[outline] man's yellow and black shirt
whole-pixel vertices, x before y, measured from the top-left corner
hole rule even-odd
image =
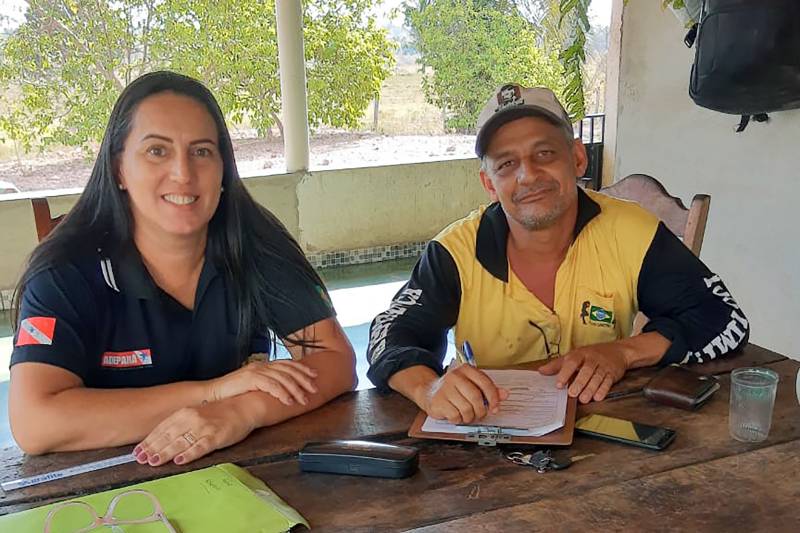
[[[387,381],[393,373],[413,365],[426,365],[441,374],[448,330],[453,327],[457,346],[469,339],[478,366],[505,366],[564,354],[577,347],[629,337],[634,316],[640,310],[650,318],[643,331],[657,331],[672,342],[661,363],[704,361],[729,353],[747,341],[750,324],[723,284],[665,225],[637,204],[578,189],[578,215],[570,247],[556,274],[554,309],[548,308],[524,286],[509,266],[506,252],[509,229],[506,216],[498,202],[481,208],[446,228],[428,244],[408,283],[396,294],[389,309],[377,316],[371,325],[368,357],[370,364],[369,377],[380,389],[387,390]]]

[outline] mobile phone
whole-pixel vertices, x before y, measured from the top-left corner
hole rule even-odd
[[[654,450],[664,450],[674,439],[677,433],[673,429],[653,426],[598,414],[591,414],[581,418],[576,422],[575,429],[580,433],[590,436]]]

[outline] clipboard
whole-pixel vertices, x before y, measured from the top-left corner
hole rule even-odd
[[[502,427],[484,426],[476,426],[474,432],[462,434],[458,433],[426,432],[422,431],[422,427],[428,414],[420,409],[408,432],[408,436],[415,438],[474,442],[482,446],[495,446],[499,444],[533,444],[549,446],[568,446],[572,444],[576,420],[577,406],[577,397],[568,397],[564,425],[559,429],[541,436],[518,436],[504,433]],[[534,370],[546,361],[537,361],[505,368]]]
[[[568,397],[564,426],[557,430],[541,436],[516,436],[503,433],[503,427],[491,427],[475,426],[475,432],[463,434],[455,433],[423,432],[422,427],[427,417],[426,413],[420,409],[409,430],[408,436],[416,438],[474,442],[483,446],[494,446],[498,444],[536,444],[550,446],[568,446],[572,444],[576,419],[577,407],[577,397]]]

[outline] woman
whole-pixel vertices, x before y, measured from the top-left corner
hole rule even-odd
[[[114,106],[89,182],[74,208],[49,237],[36,248],[17,288],[15,303],[17,329],[12,357],[9,409],[12,432],[19,445],[28,453],[89,449],[137,443],[134,451],[140,464],[186,463],[245,438],[254,428],[274,424],[315,408],[355,386],[354,353],[334,315],[322,283],[283,224],[251,198],[238,177],[231,140],[221,112],[211,93],[196,80],[167,71],[142,76],[125,89]],[[245,364],[251,353],[274,353],[278,336],[294,359]]]

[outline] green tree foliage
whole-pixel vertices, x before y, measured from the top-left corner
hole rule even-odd
[[[588,16],[589,7],[591,0],[560,0],[559,7],[559,27],[567,31],[567,43],[560,53],[559,58],[563,65],[566,73],[567,82],[564,92],[564,101],[572,114],[583,116],[585,107],[583,75],[583,66],[586,60],[586,37],[591,28]]]
[[[429,101],[446,111],[446,127],[463,131],[472,131],[480,110],[495,89],[504,83],[517,82],[527,86],[548,86],[561,96],[564,86],[563,69],[558,61],[557,52],[547,53],[537,46],[537,34],[535,29],[521,14],[511,0],[420,0],[417,4],[406,7],[406,20],[415,38],[424,72],[423,87]]]
[[[530,22],[537,28],[539,36],[539,44],[548,54],[556,50],[560,61],[564,68],[565,86],[562,100],[569,113],[576,119],[583,116],[585,111],[585,102],[584,95],[587,89],[593,89],[585,86],[586,42],[590,27],[588,16],[589,0],[512,0],[514,4],[526,18]]]
[[[90,2],[75,0],[30,0],[24,23],[0,47],[0,88],[17,87],[16,96],[0,96],[0,129],[27,148],[38,142],[83,145],[99,139],[113,103],[124,86],[144,72],[167,68],[201,79],[212,91],[234,124],[247,120],[263,135],[276,123],[279,128],[280,92],[274,0],[98,0]],[[394,46],[368,13],[375,0],[304,0],[305,48],[309,94],[309,116],[312,126],[323,124],[339,127],[355,127],[368,103],[378,94],[394,63]]]
[[[543,14],[542,24],[548,34],[552,36],[560,35],[557,39],[561,46],[559,58],[564,66],[567,83],[564,92],[564,103],[573,116],[583,116],[585,105],[584,97],[586,90],[585,78],[587,46],[591,55],[593,34],[588,15],[591,0],[512,0],[524,10],[538,14]],[[689,16],[699,11],[698,5],[703,0],[691,0],[692,9],[687,8],[687,0],[660,0],[662,8],[670,7],[676,10],[688,10]],[[630,0],[624,0],[625,5]],[[553,39],[544,39],[551,42]]]

